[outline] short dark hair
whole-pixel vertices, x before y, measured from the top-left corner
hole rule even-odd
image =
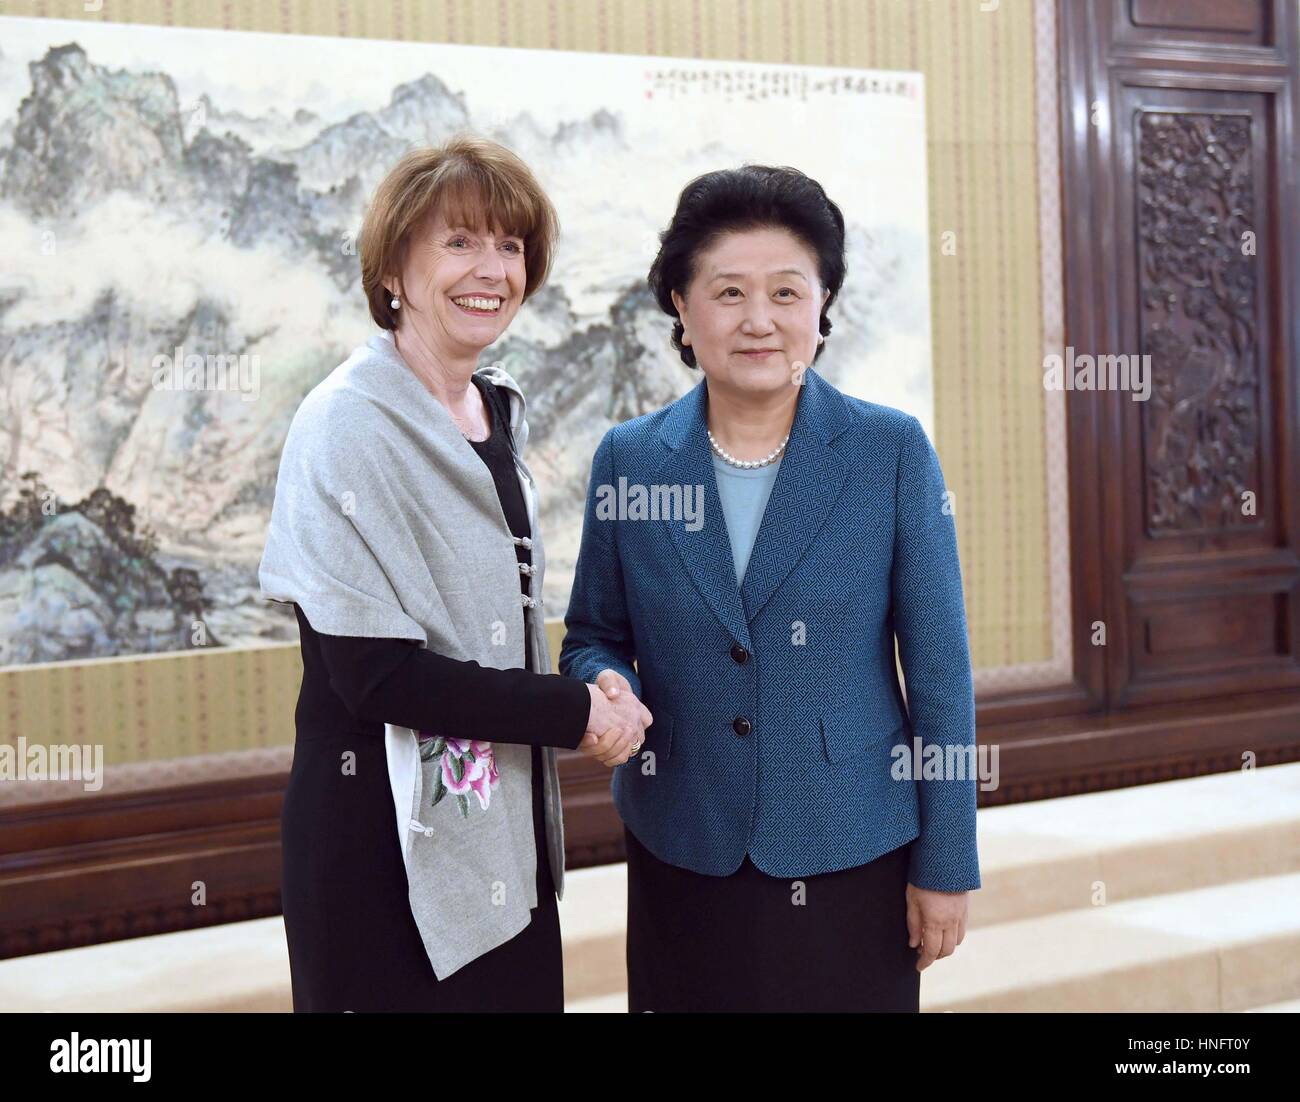
[[[821,311],[819,330],[823,338],[832,331],[828,312],[843,283],[846,272],[844,217],[819,183],[793,167],[746,165],[738,168],[713,171],[694,178],[681,192],[669,227],[659,236],[660,248],[647,277],[660,308],[675,320],[671,339],[683,362],[694,369],[697,365],[693,349],[680,343],[684,329],[672,300],[673,290],[683,295],[695,275],[698,256],[724,234],[763,228],[781,228],[802,241],[816,255],[820,281],[830,293]],[[819,343],[813,357],[815,362],[825,346]]]

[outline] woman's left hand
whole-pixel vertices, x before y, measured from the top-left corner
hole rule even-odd
[[[906,887],[907,917],[910,947],[919,948],[917,970],[922,971],[939,958],[950,956],[964,939],[968,907],[968,892],[944,892],[918,888],[909,882]]]

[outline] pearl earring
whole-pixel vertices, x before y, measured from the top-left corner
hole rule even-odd
[[[390,307],[393,309],[399,309],[401,305],[400,299],[396,296],[393,296],[390,302]]]
[[[825,339],[824,335],[819,335],[817,342],[820,345],[824,343]]]

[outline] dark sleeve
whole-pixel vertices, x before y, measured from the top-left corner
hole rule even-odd
[[[316,634],[332,689],[357,720],[388,723],[451,737],[576,749],[584,735],[590,709],[590,694],[584,682],[557,674],[539,674],[521,669],[500,670],[438,654],[410,640]]]

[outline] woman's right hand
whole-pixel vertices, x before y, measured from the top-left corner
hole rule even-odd
[[[644,728],[654,723],[652,714],[629,689],[607,683],[604,689],[594,684],[587,684],[591,700],[587,730],[578,748],[584,753],[611,767],[625,763],[638,751],[644,739]]]

